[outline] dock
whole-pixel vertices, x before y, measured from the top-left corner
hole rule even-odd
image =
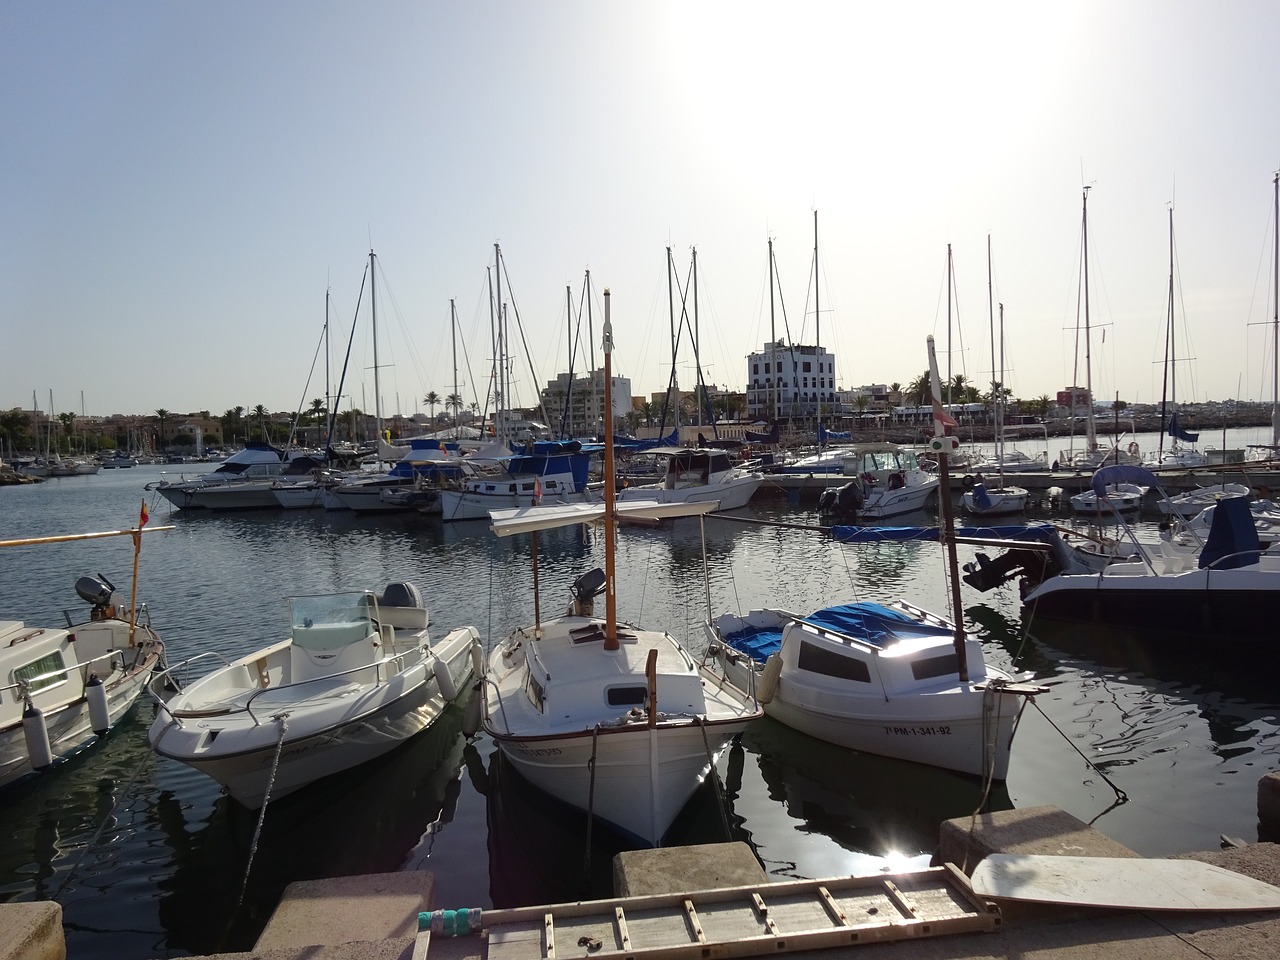
[[[936,867],[899,874],[802,880],[767,876],[750,847],[740,841],[619,853],[614,865],[615,899],[500,910],[435,909],[449,894],[430,871],[412,871],[291,883],[252,952],[215,955],[210,960],[483,960],[491,958],[623,958],[627,960],[755,956],[800,950],[834,960],[992,960],[997,957],[1053,960],[1271,960],[1280,941],[1280,910],[1123,910],[975,896],[966,880],[988,854],[1142,859],[1139,855],[1057,807],[1041,806],[960,817],[941,824]],[[66,954],[56,902],[0,904],[0,960],[61,960]],[[1188,853],[1173,859],[1199,861],[1280,888],[1280,844],[1266,840],[1220,850]],[[1259,782],[1259,837],[1280,837],[1280,773],[1270,773]],[[908,953],[894,940],[912,940]]]

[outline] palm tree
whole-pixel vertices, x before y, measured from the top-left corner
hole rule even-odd
[[[17,408],[0,413],[0,432],[7,438],[9,451],[25,447],[30,443],[25,431],[30,425],[30,416]]]
[[[165,431],[165,425],[170,416],[170,412],[164,408],[159,408],[154,412],[158,422],[160,437],[160,450],[165,449],[166,442]]]
[[[926,371],[912,381],[907,388],[907,397],[913,401],[913,405],[918,406],[926,405],[930,401],[931,395],[930,371]]]
[[[257,419],[261,436],[263,440],[269,440],[267,433],[267,422],[268,412],[263,404],[257,404],[253,409],[252,416]]]
[[[424,401],[429,407],[431,419],[435,420],[434,412],[435,406],[441,402],[441,396],[433,390],[425,396]]]
[[[445,406],[453,411],[453,422],[455,427],[457,426],[459,409],[463,406],[462,397],[456,393],[452,393],[445,398]]]

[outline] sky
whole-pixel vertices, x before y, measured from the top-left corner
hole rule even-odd
[[[255,408],[289,412],[325,395],[327,296],[333,391],[352,339],[340,406],[375,409],[371,299],[360,288],[371,249],[377,253],[378,389],[384,414],[427,412],[427,392],[484,402],[491,361],[490,280],[500,244],[515,400],[531,404],[536,387],[569,367],[569,331],[579,331],[574,370],[590,365],[583,282],[590,271],[595,366],[600,367],[602,291],[611,288],[615,370],[641,395],[664,390],[673,373],[667,251],[692,316],[691,262],[697,252],[697,356],[683,333],[674,364],[677,382],[744,389],[748,354],[774,337],[834,351],[839,387],[911,382],[926,369],[926,335],[937,337],[943,368],[986,388],[993,376],[991,302],[1004,305],[1004,380],[1017,398],[1051,395],[1084,377],[1081,280],[1083,197],[1087,186],[1091,383],[1098,399],[1160,401],[1170,312],[1170,204],[1173,208],[1175,382],[1178,400],[1272,399],[1273,178],[1279,165],[1280,5],[1270,1],[1209,4],[1182,0],[1040,3],[514,2],[63,2],[7,1],[0,8],[0,405],[96,415]],[[777,265],[771,311],[768,242]]]

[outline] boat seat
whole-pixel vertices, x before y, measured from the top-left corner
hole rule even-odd
[[[416,630],[426,629],[429,624],[429,611],[424,607],[390,606],[379,606],[376,619],[382,624],[391,626],[397,629]]]

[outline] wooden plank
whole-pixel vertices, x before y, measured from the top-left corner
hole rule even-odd
[[[994,930],[998,925],[998,912],[972,894],[963,875],[954,870],[933,868],[904,875],[832,878],[816,881],[794,881],[665,895],[485,912],[487,960],[656,960],[718,960],[950,933]]]
[[[1149,910],[1181,910],[1236,911],[1280,909],[1280,888],[1212,865],[1190,860],[1055,856],[1011,854],[991,854],[976,867],[971,885],[976,893],[986,896],[1035,902]]]

